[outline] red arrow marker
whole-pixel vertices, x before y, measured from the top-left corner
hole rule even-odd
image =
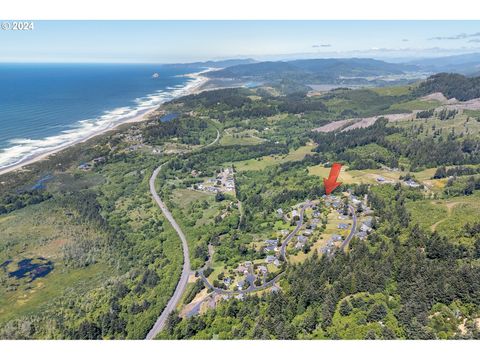
[[[330,172],[328,179],[323,179],[326,194],[328,195],[342,183],[337,182],[337,179],[339,175],[342,165],[343,164],[337,163],[333,163]]]

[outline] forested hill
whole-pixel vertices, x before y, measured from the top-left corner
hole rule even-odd
[[[312,81],[333,81],[343,77],[357,77],[378,76],[400,74],[409,71],[413,71],[418,68],[413,65],[398,64],[388,63],[380,60],[355,58],[347,59],[315,59],[286,61],[264,62],[232,66],[221,70],[210,72],[209,76],[213,78],[237,78],[248,77],[266,80],[282,78],[288,76],[296,78],[297,80]]]
[[[467,77],[459,74],[449,73],[440,73],[429,77],[429,78],[425,81],[420,84],[417,90],[417,95],[421,96],[433,93],[440,92],[450,99],[454,98],[461,101],[465,101],[480,97],[480,77]]]

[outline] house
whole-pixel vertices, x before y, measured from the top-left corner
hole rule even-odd
[[[411,180],[408,180],[404,182],[407,186],[415,188],[420,186],[420,184],[419,184],[414,181],[410,179]]]
[[[269,263],[273,263],[275,261],[276,257],[273,255],[267,255],[266,258],[266,262]]]
[[[238,290],[242,290],[243,289],[245,285],[245,281],[243,280],[239,280],[237,284],[237,286]]]
[[[278,250],[278,248],[274,245],[268,245],[270,246],[266,246],[264,249],[265,252],[274,252]]]
[[[376,178],[377,182],[385,182],[385,178],[384,178],[380,176]]]
[[[309,229],[306,230],[302,233],[306,236],[311,236],[313,233],[313,231]]]
[[[297,241],[300,243],[306,243],[308,239],[307,238],[306,236],[300,235],[298,236],[297,237]]]
[[[257,267],[259,268],[258,269],[260,273],[264,274],[268,273],[268,270],[266,266],[262,265],[261,265]]]
[[[78,168],[79,169],[85,171],[87,171],[91,169],[91,165],[87,163],[83,163],[79,165]]]
[[[297,210],[293,210],[291,216],[293,218],[297,216],[299,216],[298,211]]]
[[[265,240],[265,243],[269,246],[276,246],[278,243],[279,242],[275,239],[271,239],[269,240]],[[287,233],[288,235],[288,230]]]
[[[373,218],[369,217],[371,218],[366,218],[361,222],[364,224],[369,227],[372,227],[372,224]]]
[[[100,157],[93,159],[93,163],[96,164],[104,163],[106,160],[106,158],[102,156],[103,157]]]
[[[339,225],[338,223],[338,229],[347,229],[349,228],[349,224],[344,223],[340,223]]]
[[[289,231],[286,229],[282,229],[280,232],[281,235],[285,236],[289,234]]]
[[[365,224],[366,223],[363,223],[360,228],[360,231],[368,233],[370,233],[373,229]]]
[[[275,259],[273,263],[276,267],[280,267],[280,263],[279,259]]]
[[[364,240],[368,235],[367,233],[363,231],[358,231],[356,235],[359,239]]]
[[[244,266],[243,265],[239,265],[236,270],[238,273],[243,274],[248,273],[248,269]]]
[[[224,284],[228,287],[229,286],[230,286],[232,280],[230,279],[232,278],[227,277],[223,279]]]
[[[315,211],[313,214],[313,217],[316,218],[320,217],[320,212],[319,211]]]
[[[362,201],[355,198],[352,198],[351,203],[352,201],[353,205],[357,206],[362,203]]]
[[[305,245],[305,243],[299,242],[298,241],[295,245],[295,249],[300,249],[304,247]]]
[[[282,209],[280,208],[276,210],[277,214],[279,217],[283,217],[284,214]]]
[[[342,240],[342,236],[337,234],[334,234],[331,236],[331,240],[335,242],[337,241],[341,241]]]
[[[242,293],[235,296],[235,298],[239,300],[244,300],[244,294]]]

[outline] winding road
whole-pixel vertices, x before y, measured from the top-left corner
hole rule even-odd
[[[155,186],[155,180],[165,163],[155,169],[149,181],[149,185],[152,196],[166,218],[170,223],[177,233],[182,243],[183,255],[183,264],[182,273],[172,296],[164,309],[152,328],[147,335],[145,339],[154,339],[159,332],[163,330],[169,314],[175,310],[186,288],[189,278],[193,273],[191,268],[189,250],[187,240],[185,235],[169,210],[163,202],[156,191]],[[221,294],[243,294],[261,290],[271,287],[277,282],[279,278],[285,274],[285,270],[269,281],[259,286],[252,285],[248,288],[244,290],[226,290],[214,287],[203,274],[203,268],[198,271],[198,274],[206,286],[216,293]],[[303,224],[304,214],[305,210],[312,205],[309,200],[302,208],[299,215],[299,220],[296,227],[286,238],[283,242],[280,249],[280,256],[286,262],[286,248],[289,242],[297,233]],[[349,207],[352,214],[353,224],[350,233],[341,245],[342,250],[346,247],[355,234],[357,220],[354,208],[350,205]],[[220,133],[217,128],[217,137],[210,143],[204,146],[203,148],[211,146],[218,142],[220,137]]]
[[[280,255],[282,260],[286,261],[286,248],[289,242],[296,234],[300,229],[303,224],[304,214],[306,208],[311,206],[311,204],[309,200],[301,209],[299,216],[299,220],[296,227],[286,238],[283,242],[280,249]]]
[[[153,339],[164,327],[169,314],[176,308],[185,290],[189,277],[192,273],[190,262],[188,243],[185,235],[167,207],[160,198],[155,188],[155,180],[163,165],[162,163],[153,173],[149,182],[151,194],[165,216],[177,233],[182,242],[183,254],[183,264],[182,273],[173,295],[168,302],[166,306],[152,328],[147,335],[146,339]]]
[[[178,282],[173,295],[168,302],[166,306],[152,328],[148,333],[146,337],[147,340],[154,339],[157,334],[162,331],[166,323],[169,314],[175,310],[186,288],[188,281],[188,279],[192,273],[190,262],[189,250],[187,240],[185,235],[167,207],[163,202],[156,191],[155,186],[155,181],[161,169],[166,164],[164,163],[155,169],[149,181],[149,185],[151,194],[164,215],[177,233],[182,243],[183,255],[183,266],[181,276]],[[220,133],[218,129],[216,129],[217,133],[216,139],[203,147],[213,146],[220,139]]]

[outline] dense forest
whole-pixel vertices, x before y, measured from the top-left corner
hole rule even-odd
[[[330,257],[315,251],[295,265],[284,265],[268,273],[268,279],[286,270],[275,291],[220,302],[213,308],[198,316],[171,315],[160,338],[177,339],[391,339],[480,338],[474,320],[480,315],[480,234],[478,220],[473,220],[471,210],[480,189],[480,142],[476,125],[461,112],[442,110],[417,98],[437,90],[463,101],[478,95],[478,79],[442,73],[420,84],[389,89],[339,89],[313,94],[307,89],[293,92],[288,79],[281,80],[286,87],[235,88],[207,91],[173,100],[145,123],[129,126],[61,152],[46,161],[33,164],[25,171],[1,176],[0,199],[1,262],[0,275],[0,307],[10,306],[11,312],[0,313],[0,338],[143,339],[173,293],[181,271],[182,254],[177,235],[154,202],[149,191],[149,179],[154,168],[164,163],[155,187],[188,238],[192,268],[198,270],[205,266],[205,276],[215,274],[214,286],[226,288],[222,279],[242,262],[265,259],[264,239],[275,239],[280,229],[288,230],[295,226],[295,220],[278,217],[279,208],[286,212],[307,199],[319,199],[318,211],[327,210],[321,199],[325,191],[321,180],[332,162],[344,163],[350,177],[336,190],[346,207],[348,191],[365,200],[373,212],[372,232],[364,241],[354,237],[347,251],[338,250]],[[56,266],[43,283],[18,280],[9,275],[15,263],[36,252],[49,258]],[[411,121],[394,123],[381,118],[370,127],[324,133],[311,130],[337,120],[413,111],[419,105],[420,109]],[[234,192],[199,191],[199,184],[215,184],[223,168],[233,169]],[[253,65],[286,71],[298,66],[305,73],[317,71],[319,66],[343,67],[343,62],[316,64],[307,62]],[[189,284],[180,308],[208,291],[199,278]],[[408,69],[390,68],[384,64],[356,62],[357,74],[373,74],[371,66],[381,66],[380,72],[397,73]],[[443,214],[460,224],[449,232],[441,232]],[[418,213],[431,215],[436,221],[424,225],[413,215],[416,208]],[[46,294],[49,298],[22,303],[15,299]],[[396,179],[390,184],[381,184],[378,180],[384,172]],[[207,267],[209,259],[221,264],[222,270]]]
[[[437,92],[440,92],[449,99],[454,98],[461,101],[465,101],[480,97],[480,77],[467,77],[463,75],[450,73],[441,73],[439,74],[433,75],[419,85],[416,91],[417,95],[422,96]]]
[[[448,138],[442,137],[435,139],[433,137],[419,138],[412,137],[412,133],[398,128],[387,126],[388,122],[384,119],[379,119],[374,125],[363,129],[355,129],[347,132],[335,133],[314,133],[312,136],[319,145],[315,151],[322,154],[331,160],[335,159],[344,161],[350,164],[353,169],[361,169],[374,168],[384,165],[391,167],[399,167],[398,160],[402,157],[407,158],[410,164],[409,171],[415,171],[422,168],[444,165],[467,164],[480,164],[480,141],[476,139],[469,139],[449,134]],[[409,141],[402,141],[402,139],[409,139]]]
[[[428,233],[421,230],[410,219],[404,205],[406,198],[411,195],[389,185],[370,190],[369,196],[371,205],[379,214],[376,234],[370,236],[368,242],[356,241],[351,244],[351,250],[346,254],[340,251],[332,257],[314,257],[297,266],[290,267],[282,284],[283,291],[261,296],[251,296],[242,301],[234,299],[220,304],[216,309],[208,311],[204,316],[180,320],[175,313],[170,317],[167,329],[162,333],[161,338],[234,339],[300,339],[319,338],[394,339],[398,338],[427,339],[451,337],[456,331],[458,317],[467,315],[478,310],[480,305],[480,268],[475,261],[480,257],[480,239],[477,231],[469,231],[476,240],[473,248],[453,244],[436,233]],[[480,338],[472,323],[467,323],[467,332],[457,338]],[[476,228],[473,223],[468,229]]]

